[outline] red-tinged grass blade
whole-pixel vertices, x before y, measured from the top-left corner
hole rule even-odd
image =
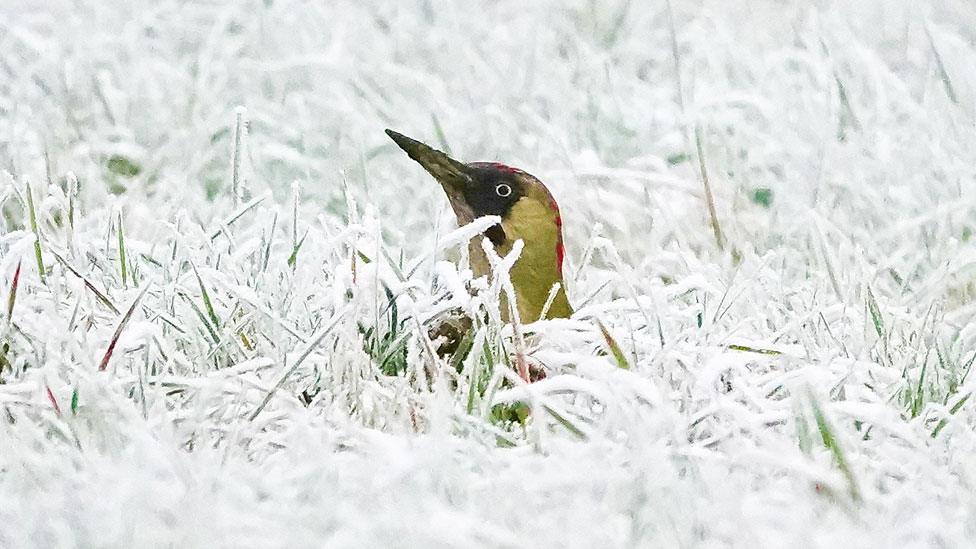
[[[531,383],[531,379],[529,373],[529,369],[524,353],[516,351],[515,355],[516,363],[516,369],[517,373],[522,380],[527,383]]]
[[[8,297],[7,307],[8,317],[8,323],[12,321],[13,310],[15,305],[21,270],[21,262],[18,262],[12,281]]]
[[[96,287],[85,277],[75,269],[59,254],[52,250],[52,252],[56,259],[75,276],[83,281],[85,285],[96,297],[101,302],[115,314],[117,315],[121,313],[113,303],[109,300],[107,296]]]
[[[49,386],[45,385],[46,393],[48,399],[52,405],[57,417],[61,417],[62,413],[59,405],[52,391]]]
[[[104,371],[107,367],[120,337],[124,329],[141,300],[151,286],[147,284],[147,286],[143,289],[132,303],[119,324],[115,331],[107,349],[98,367],[98,371]]]
[[[619,368],[629,370],[630,366],[629,362],[619,345],[601,321],[597,320],[597,324],[605,341]]]

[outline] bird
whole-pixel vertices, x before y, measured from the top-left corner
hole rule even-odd
[[[500,256],[508,254],[519,239],[523,244],[522,252],[509,273],[514,289],[518,319],[522,322],[532,322],[543,319],[569,318],[573,313],[563,282],[562,270],[565,254],[560,209],[548,188],[536,177],[520,169],[496,162],[477,162],[463,163],[428,145],[387,128],[386,133],[408,156],[419,164],[438,182],[445,193],[460,227],[484,216],[498,216],[500,221],[469,242],[469,258],[474,277],[491,276],[490,264],[481,242],[486,237]],[[513,321],[504,302],[500,313],[504,321]]]

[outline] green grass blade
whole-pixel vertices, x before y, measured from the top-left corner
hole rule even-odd
[[[828,449],[831,453],[837,466],[844,476],[847,481],[849,494],[852,500],[857,501],[861,501],[861,496],[854,473],[850,466],[845,454],[838,442],[833,430],[826,417],[815,398],[811,396],[810,400],[813,413],[824,447]]]
[[[287,263],[290,267],[294,268],[296,266],[298,254],[307,236],[307,231],[301,239],[296,242],[290,255],[288,258]]]
[[[209,293],[194,263],[191,260],[190,264],[195,276],[201,291],[201,294],[205,309],[210,320],[213,325],[214,329],[219,330],[221,323],[215,312]]]
[[[97,288],[92,282],[78,271],[59,254],[52,250],[52,254],[55,256],[56,260],[62,264],[65,268],[75,276],[83,281],[86,287],[95,295],[97,299],[113,312],[116,315],[122,314],[119,310],[104,293]]]
[[[627,370],[631,369],[631,366],[624,353],[617,342],[612,336],[606,327],[601,321],[597,320],[596,322],[607,345],[619,368]]]
[[[119,212],[118,219],[117,233],[118,243],[118,249],[122,283],[124,288],[128,288],[128,281],[127,264],[125,242],[124,237],[123,220],[121,212]]]
[[[965,404],[973,393],[968,393],[961,398],[958,402],[951,407],[949,411],[950,415],[955,415]],[[931,438],[937,438],[939,434],[948,423],[949,418],[946,417],[941,419],[931,434]]]
[[[248,421],[254,421],[267,405],[277,391],[308,357],[322,342],[329,333],[338,325],[340,320],[353,308],[348,305],[345,308],[334,314],[326,326],[313,338],[311,342],[293,364],[289,367],[287,367],[273,387],[266,394],[259,405],[256,408],[248,417]]]
[[[197,304],[190,296],[183,292],[179,292],[178,295],[184,299],[198,317],[215,344],[220,342],[220,338],[210,320],[205,313],[201,310]]]
[[[883,339],[885,336],[885,330],[884,321],[876,300],[870,287],[868,285],[866,300],[868,309],[875,329],[878,336]]]
[[[754,347],[738,344],[731,344],[726,347],[730,350],[753,353],[772,356],[781,355],[782,352],[770,349],[760,348]]]
[[[31,186],[28,182],[26,188],[26,194],[29,218],[30,225],[31,229],[35,236],[34,247],[35,257],[39,274],[42,282],[46,282],[46,271],[44,265],[40,232],[38,227],[35,206]]]

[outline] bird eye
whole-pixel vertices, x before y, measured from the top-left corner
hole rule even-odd
[[[495,190],[497,195],[501,197],[507,197],[511,195],[512,191],[511,187],[508,185],[503,183],[497,185]]]

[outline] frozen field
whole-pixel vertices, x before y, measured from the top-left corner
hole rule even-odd
[[[860,2],[580,0],[241,1],[3,0],[0,14],[0,547],[966,547],[976,536],[976,330],[976,6],[963,0]],[[469,298],[461,252],[471,231],[457,230],[444,192],[382,133],[390,127],[471,160],[500,160],[546,181],[561,206],[567,244],[566,280],[575,318],[523,326],[525,346],[497,319],[478,324],[471,356],[455,365],[432,355],[426,327],[444,310],[497,311],[497,289]],[[549,377],[527,386],[507,366],[520,346]],[[518,402],[531,411],[523,423],[502,421]],[[708,211],[702,167],[713,194],[714,217]]]

